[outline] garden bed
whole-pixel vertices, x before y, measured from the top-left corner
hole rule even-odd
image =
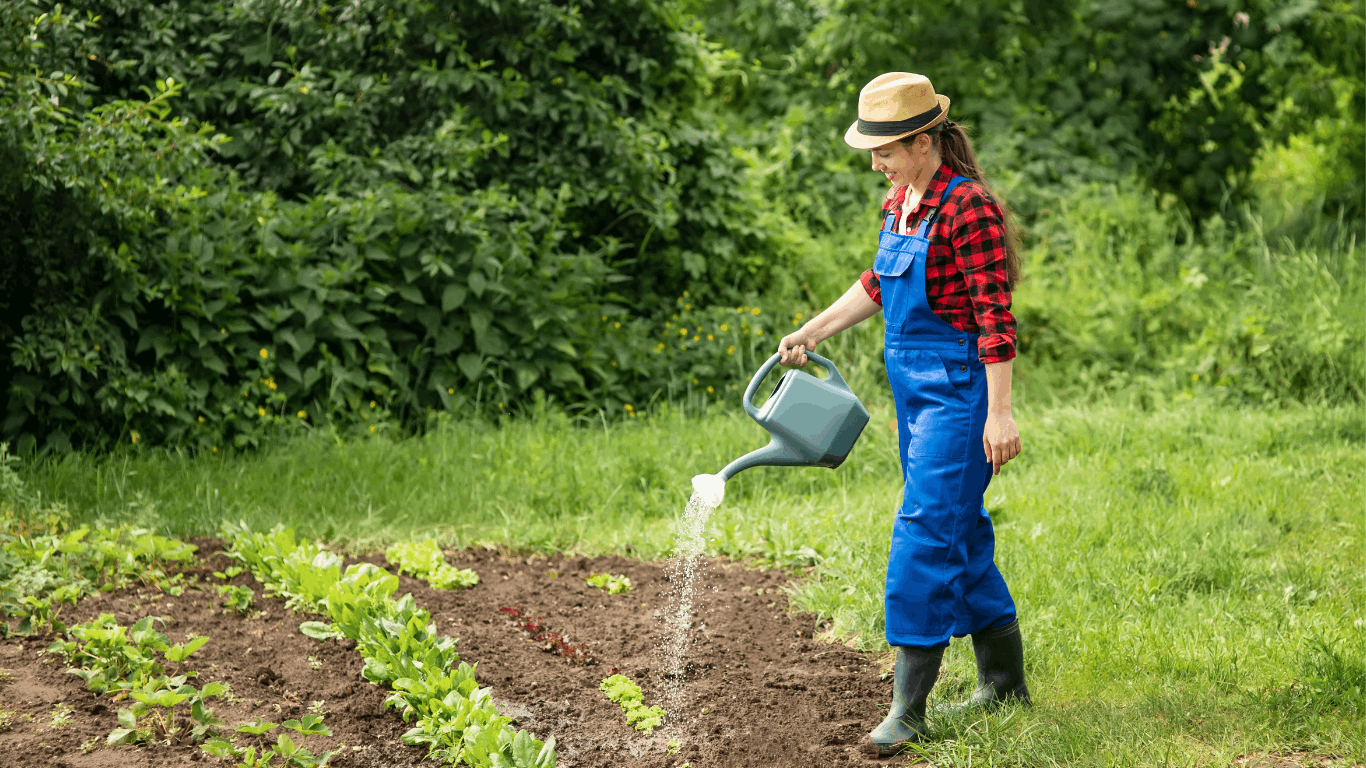
[[[669,585],[662,565],[619,558],[511,557],[492,551],[462,551],[450,559],[454,566],[474,569],[483,581],[469,590],[441,591],[404,575],[397,594],[412,593],[442,633],[458,638],[462,662],[477,663],[478,684],[491,687],[499,710],[542,739],[553,735],[563,768],[615,768],[621,766],[834,766],[870,763],[857,754],[857,740],[879,721],[890,698],[890,681],[882,681],[875,660],[840,646],[818,642],[815,616],[789,612],[781,589],[790,576],[719,560],[709,561],[695,608],[704,629],[696,633],[689,660],[686,712],[648,736],[627,726],[620,710],[597,687],[615,669],[643,685],[646,704],[662,703],[655,682]],[[232,697],[210,702],[230,728],[260,718],[276,723],[323,710],[331,736],[309,736],[306,744],[311,751],[338,750],[330,766],[423,766],[426,748],[403,745],[400,736],[411,726],[383,704],[390,691],[361,679],[362,659],[349,641],[315,641],[299,634],[299,623],[317,617],[289,614],[282,599],[263,597],[264,589],[246,571],[230,580],[255,589],[254,618],[219,609],[214,591],[188,588],[179,597],[143,587],[88,597],[60,615],[70,625],[110,612],[126,627],[145,615],[174,617],[162,630],[176,643],[191,633],[211,638],[184,666],[199,671],[198,683],[221,682],[231,685]],[[55,655],[42,654],[53,637],[12,638],[0,645],[0,668],[9,669],[13,679],[0,684],[0,701],[15,714],[12,730],[0,734],[0,764],[64,766],[161,766],[218,763],[195,746],[105,747],[103,738],[118,726],[115,704],[90,692]],[[519,608],[596,660],[586,664],[546,650],[500,608]],[[223,583],[211,575],[228,567],[221,540],[198,540],[204,565],[195,572],[203,585]],[[601,571],[629,576],[635,589],[622,595],[587,587],[584,579]],[[52,728],[53,713],[71,707],[68,725]],[[680,741],[678,754],[668,754],[671,739]],[[382,555],[363,559],[384,566]]]

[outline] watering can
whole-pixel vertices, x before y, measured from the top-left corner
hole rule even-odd
[[[743,395],[743,405],[748,415],[772,434],[771,442],[766,446],[737,458],[725,467],[717,477],[723,482],[742,470],[757,466],[814,466],[834,468],[842,464],[869,420],[868,412],[831,362],[823,357],[809,351],[806,356],[828,372],[828,378],[823,380],[797,369],[788,370],[781,377],[769,398],[762,407],[754,407],[752,399],[762,381],[781,359],[779,353],[770,357],[750,381]]]

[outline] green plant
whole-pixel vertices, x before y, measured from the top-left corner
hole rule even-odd
[[[470,587],[479,584],[479,576],[472,569],[457,569],[447,563],[440,549],[433,538],[417,542],[402,542],[391,546],[385,551],[386,561],[398,567],[400,571],[427,580],[432,587],[438,589],[453,589]]]
[[[201,746],[203,752],[213,757],[234,760],[240,768],[268,768],[277,757],[282,759],[281,768],[315,768],[326,765],[333,753],[329,751],[316,755],[288,735],[281,732],[273,744],[267,748],[264,744],[239,747],[229,739],[221,737],[212,738]],[[292,720],[284,722],[285,727],[296,731],[303,737],[314,735],[331,735],[330,730],[322,724],[322,716],[308,715],[303,718],[303,722]],[[239,733],[259,736],[279,725],[263,722],[258,717],[255,724],[240,726],[235,730]],[[257,745],[261,750],[258,756]]]
[[[615,674],[601,681],[599,688],[612,701],[620,705],[626,716],[627,724],[647,733],[662,725],[666,713],[659,705],[647,706],[643,705],[643,694],[639,685],[623,675]]]
[[[320,639],[344,637],[354,641],[365,662],[361,676],[373,683],[388,685],[394,690],[385,703],[398,709],[406,720],[417,717],[417,724],[402,737],[407,744],[427,744],[430,754],[481,768],[552,768],[556,761],[553,737],[544,743],[510,727],[510,719],[499,715],[486,689],[477,687],[472,666],[461,661],[454,649],[456,639],[439,635],[429,613],[418,607],[410,594],[396,601],[390,597],[398,586],[397,578],[371,564],[356,564],[338,574],[338,558],[313,544],[297,541],[292,531],[277,528],[269,534],[255,533],[240,525],[224,530],[232,545],[229,554],[247,564],[255,576],[292,601],[303,596],[299,589],[309,589],[312,596],[325,589],[325,597],[309,600],[329,617],[333,623],[306,622],[299,627],[304,634]],[[295,725],[301,733],[317,726],[322,718],[310,714]],[[257,722],[254,728],[268,729],[275,725]],[[214,749],[228,749],[217,742]]]
[[[620,594],[629,593],[632,588],[632,582],[628,577],[624,576],[611,575],[606,573],[594,573],[585,580],[588,585],[605,591],[611,594]]]
[[[234,609],[238,612],[244,614],[250,612],[255,592],[249,587],[224,584],[217,586],[217,593],[223,599],[222,608],[225,613],[229,609]]]
[[[0,732],[4,732],[13,728],[13,719],[14,713],[8,710],[0,709]]]
[[[74,710],[64,702],[60,702],[53,707],[50,713],[50,719],[49,726],[55,730],[62,730],[71,723]]]

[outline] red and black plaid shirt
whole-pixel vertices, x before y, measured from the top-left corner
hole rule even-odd
[[[939,213],[929,232],[929,248],[925,268],[926,293],[929,305],[937,316],[965,333],[979,333],[979,358],[986,363],[1006,361],[1015,357],[1016,323],[1011,311],[1011,288],[1007,273],[1003,212],[993,198],[979,185],[971,181],[962,182],[942,204],[940,198],[954,172],[946,165],[940,165],[919,204],[909,212],[910,221],[906,231],[913,232],[926,212],[938,207]],[[883,203],[884,214],[895,213],[893,225],[900,232],[902,205],[909,187],[904,186],[891,189]],[[871,269],[862,274],[861,281],[869,296],[881,305],[879,277]]]

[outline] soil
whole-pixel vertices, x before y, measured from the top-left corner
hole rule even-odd
[[[817,617],[790,610],[782,588],[792,581],[789,573],[751,569],[735,561],[709,560],[702,572],[683,712],[671,712],[670,724],[648,736],[625,725],[622,711],[597,688],[615,669],[641,684],[648,704],[660,703],[659,653],[670,586],[663,565],[620,558],[513,557],[501,552],[465,550],[448,557],[455,566],[473,568],[483,580],[476,588],[441,592],[403,576],[398,595],[410,591],[445,633],[459,638],[462,660],[477,664],[477,680],[490,687],[501,711],[542,739],[554,735],[561,768],[649,768],[807,767],[905,764],[905,760],[869,760],[858,753],[858,740],[881,720],[892,691],[876,659],[841,646],[817,641]],[[409,726],[383,704],[388,692],[361,679],[362,660],[350,643],[306,639],[296,628],[311,616],[292,615],[245,573],[231,581],[255,588],[257,619],[217,610],[211,573],[229,565],[219,540],[197,540],[204,565],[193,572],[205,589],[188,588],[178,597],[142,587],[93,596],[65,609],[59,618],[71,625],[110,612],[125,626],[146,615],[173,617],[162,630],[178,643],[189,633],[212,638],[184,667],[198,671],[198,683],[229,683],[234,699],[212,701],[213,710],[232,727],[259,717],[277,723],[306,714],[319,701],[332,737],[310,736],[303,742],[310,751],[339,750],[329,764],[343,768],[382,768],[439,764],[399,739]],[[12,712],[13,729],[0,733],[0,766],[70,768],[125,766],[132,768],[218,764],[194,745],[106,747],[103,739],[115,727],[118,704],[93,694],[54,657],[43,653],[52,636],[0,641],[0,664],[11,676],[0,683],[0,708]],[[574,662],[535,643],[500,608],[520,608],[595,657],[595,663]],[[630,576],[635,589],[615,596],[587,586],[584,579],[597,571]],[[69,724],[53,728],[52,712],[61,705],[72,708]],[[679,739],[681,750],[668,755],[669,740]],[[384,565],[381,556],[360,559]]]

